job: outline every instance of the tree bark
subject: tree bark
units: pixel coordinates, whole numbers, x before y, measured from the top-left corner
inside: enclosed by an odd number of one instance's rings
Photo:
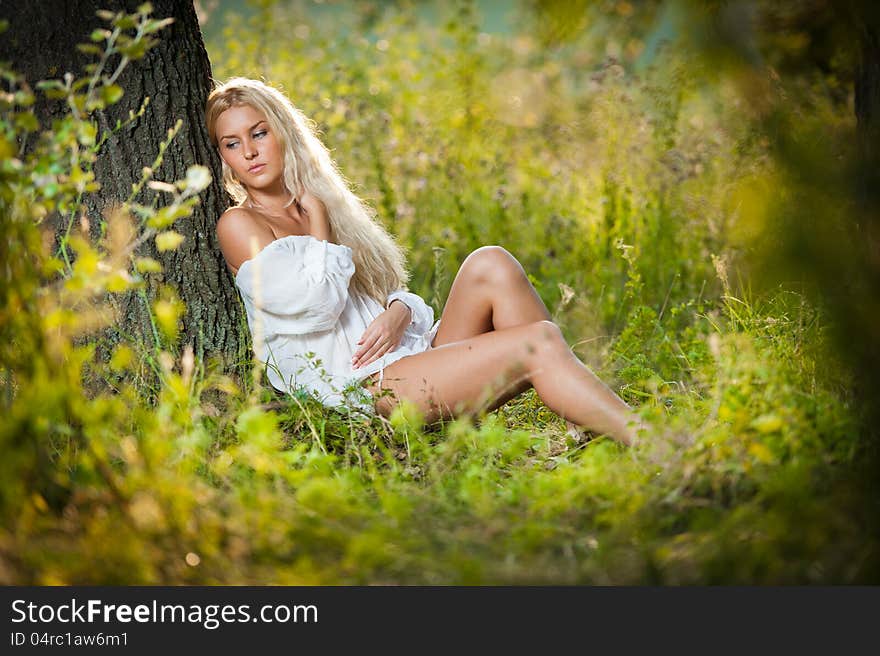
[[[181,118],[183,125],[166,151],[153,179],[171,182],[185,177],[187,168],[195,163],[208,166],[215,178],[190,217],[178,220],[173,227],[186,238],[177,250],[159,253],[151,239],[140,248],[139,254],[155,258],[163,264],[164,275],[147,275],[147,299],[151,302],[162,282],[174,286],[186,307],[178,345],[192,344],[197,357],[219,355],[225,371],[246,352],[247,331],[242,331],[244,316],[233,280],[223,262],[213,226],[230,201],[220,182],[220,160],[209,140],[203,120],[203,110],[211,85],[211,68],[192,1],[152,0],[154,18],[174,17],[175,21],[157,34],[159,41],[142,59],[131,63],[116,82],[125,91],[122,101],[96,114],[99,135],[138,110],[146,96],[151,100],[143,116],[112,135],[102,147],[93,171],[102,188],[86,199],[85,205],[93,237],[99,234],[104,211],[128,198],[144,167],[152,165],[170,128]],[[84,77],[83,65],[96,61],[95,56],[84,55],[75,48],[78,43],[88,43],[91,31],[108,26],[95,12],[100,9],[133,13],[143,0],[75,0],[27,2],[0,0],[0,19],[9,20],[9,30],[0,37],[0,58],[8,61],[33,87],[39,79],[60,78],[67,72]],[[120,322],[104,336],[106,350],[122,340],[138,339],[149,348],[154,342],[154,333],[145,301],[135,291],[119,298]],[[46,129],[64,108],[58,101],[38,100],[34,113]],[[149,206],[158,193],[145,187],[135,201]],[[57,237],[67,230],[70,217],[53,217]],[[165,194],[158,194],[158,206],[166,205]],[[107,66],[113,71],[118,58]]]

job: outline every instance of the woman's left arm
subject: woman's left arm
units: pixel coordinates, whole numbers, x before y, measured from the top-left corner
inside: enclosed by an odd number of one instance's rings
[[[412,322],[412,313],[408,306],[398,299],[393,299],[386,310],[376,317],[367,328],[358,343],[358,347],[352,359],[352,367],[356,369],[365,366],[395,349],[400,343],[407,328]]]
[[[434,322],[434,310],[419,296],[411,292],[401,289],[391,293],[386,300],[386,307],[390,307],[394,301],[400,301],[410,309],[412,316],[412,331],[417,334],[423,334],[430,330]]]
[[[434,322],[434,310],[419,295],[400,289],[389,294],[386,301],[386,310],[371,323],[358,343],[359,347],[353,359],[354,368],[368,364],[386,353],[394,350],[400,343],[407,328],[416,334],[424,334],[430,330]]]

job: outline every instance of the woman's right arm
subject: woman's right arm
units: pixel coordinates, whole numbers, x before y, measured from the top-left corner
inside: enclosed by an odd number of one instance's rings
[[[350,247],[299,235],[291,238],[278,240],[268,256],[260,258],[259,265],[243,269],[237,281],[242,293],[253,300],[265,312],[276,332],[287,334],[303,334],[332,329],[337,322],[347,303],[349,283],[355,270]]]
[[[271,232],[266,233],[253,219],[246,209],[235,207],[229,209],[220,217],[215,228],[216,233],[221,250],[225,260],[233,275],[236,275],[242,263],[254,256],[254,246],[258,250],[266,246],[273,238]]]

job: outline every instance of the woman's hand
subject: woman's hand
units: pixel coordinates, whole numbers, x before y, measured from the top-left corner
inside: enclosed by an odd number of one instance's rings
[[[411,311],[408,306],[399,301],[393,301],[387,310],[375,318],[367,328],[358,343],[359,347],[353,356],[352,363],[353,369],[357,369],[370,363],[389,352],[394,350],[400,343],[407,327],[412,320]]]
[[[330,241],[330,228],[328,216],[325,205],[319,199],[309,192],[304,192],[297,201],[297,208],[301,216],[307,220],[309,225],[309,234],[320,240],[325,240]]]

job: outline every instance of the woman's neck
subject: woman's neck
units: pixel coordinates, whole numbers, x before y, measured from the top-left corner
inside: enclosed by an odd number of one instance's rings
[[[284,216],[288,214],[288,208],[290,205],[290,195],[282,186],[279,190],[255,190],[251,189],[247,190],[247,198],[244,202],[245,205],[262,211],[271,215]]]

